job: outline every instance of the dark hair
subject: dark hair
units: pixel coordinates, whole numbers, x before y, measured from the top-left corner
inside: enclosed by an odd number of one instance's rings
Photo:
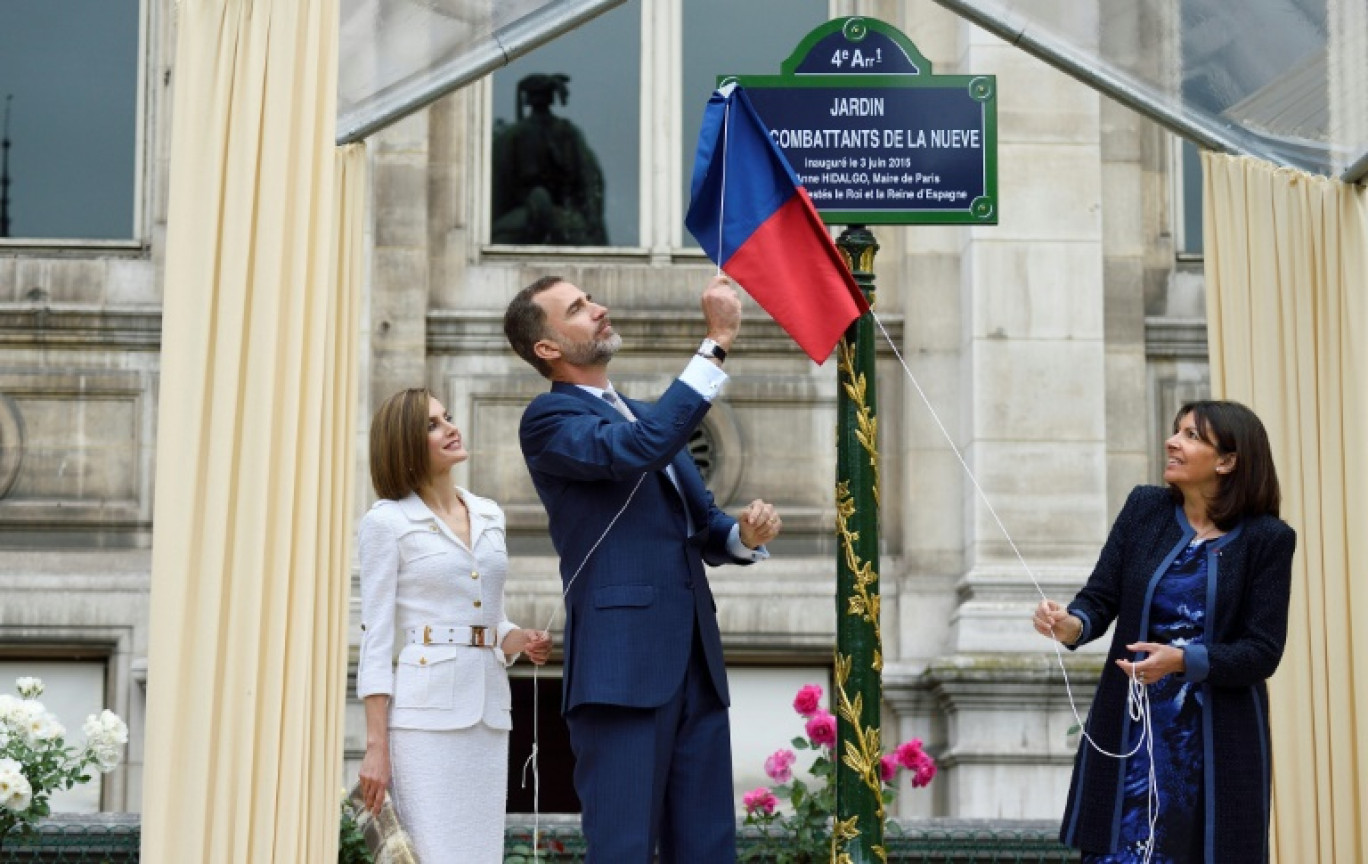
[[[1182,406],[1175,416],[1173,426],[1175,433],[1186,414],[1192,413],[1198,433],[1222,455],[1234,454],[1237,458],[1231,472],[1219,474],[1218,492],[1208,503],[1208,514],[1218,527],[1229,531],[1242,517],[1268,514],[1277,517],[1280,509],[1280,489],[1268,436],[1260,419],[1248,408],[1239,402],[1218,400],[1192,401]],[[1183,502],[1182,493],[1170,483],[1170,492],[1176,504]]]
[[[369,435],[369,457],[372,484],[378,496],[385,499],[398,500],[417,490],[428,474],[430,465],[427,443],[427,426],[429,401],[432,395],[426,388],[411,388],[394,393],[383,402],[372,418]]]
[[[509,304],[504,317],[504,331],[511,347],[524,360],[531,365],[544,377],[550,378],[551,368],[544,360],[536,355],[534,345],[547,336],[545,310],[533,300],[540,293],[565,281],[561,276],[547,276],[539,279],[521,290]]]

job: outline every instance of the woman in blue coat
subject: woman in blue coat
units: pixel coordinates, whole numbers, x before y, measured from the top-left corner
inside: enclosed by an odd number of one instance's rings
[[[1046,599],[1035,609],[1035,630],[1074,649],[1102,636],[1114,621],[1116,626],[1086,728],[1088,736],[1078,750],[1061,832],[1062,841],[1081,850],[1086,864],[1267,862],[1271,772],[1266,681],[1278,666],[1285,644],[1295,531],[1279,519],[1280,492],[1266,432],[1257,417],[1242,404],[1226,401],[1201,401],[1182,406],[1166,445],[1165,488],[1140,486],[1133,490],[1114,524],[1091,577],[1067,608]],[[1131,718],[1128,701],[1133,685],[1147,691],[1151,721],[1155,801],[1151,803],[1151,747],[1140,746],[1143,724]],[[1154,846],[1147,859],[1152,805]]]

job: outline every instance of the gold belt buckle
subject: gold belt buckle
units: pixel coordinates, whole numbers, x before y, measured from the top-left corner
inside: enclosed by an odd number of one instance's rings
[[[471,634],[470,645],[476,647],[486,647],[486,633],[487,627],[480,625],[471,625]]]
[[[431,626],[425,625],[423,629],[423,645],[431,645]]]

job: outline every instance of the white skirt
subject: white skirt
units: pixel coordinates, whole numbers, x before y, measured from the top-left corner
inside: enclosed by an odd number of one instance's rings
[[[504,835],[507,775],[508,732],[478,723],[466,729],[443,731],[391,729],[392,795],[400,822],[412,837],[420,864],[501,864],[504,859]]]

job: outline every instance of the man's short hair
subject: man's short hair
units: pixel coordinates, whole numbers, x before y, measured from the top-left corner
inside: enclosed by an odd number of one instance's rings
[[[516,353],[548,380],[551,374],[551,367],[535,353],[536,342],[548,337],[545,310],[533,299],[540,293],[565,281],[561,276],[545,276],[532,283],[520,291],[509,304],[504,317],[504,331],[510,345]]]

